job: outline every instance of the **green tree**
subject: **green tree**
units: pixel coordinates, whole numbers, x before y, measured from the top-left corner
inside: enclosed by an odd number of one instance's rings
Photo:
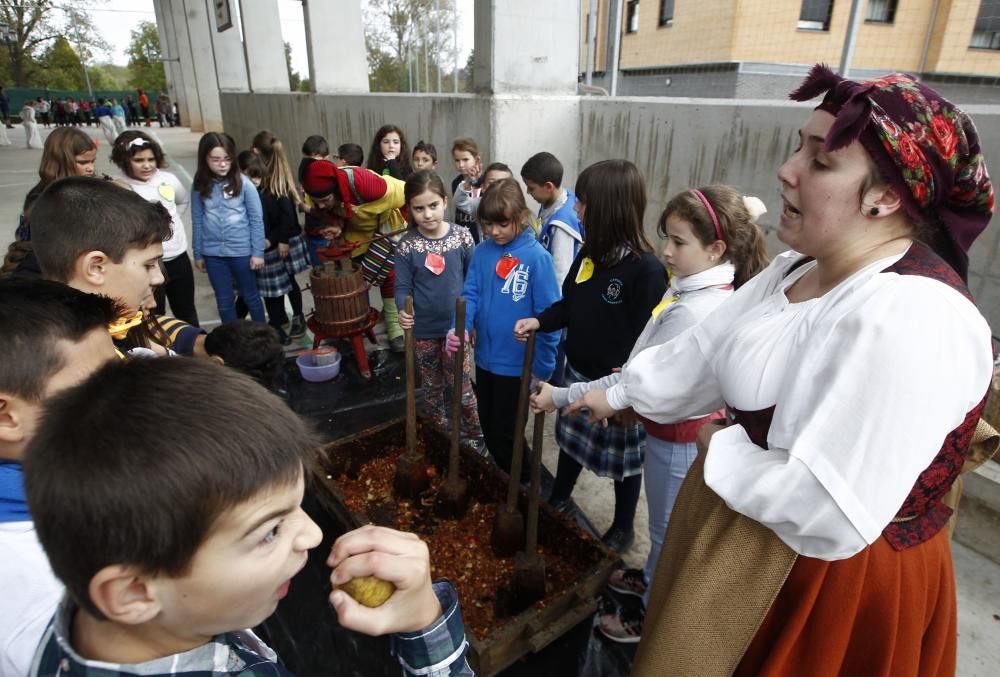
[[[83,66],[79,56],[67,39],[63,37],[57,37],[54,41],[44,52],[40,61],[41,71],[44,75],[40,76],[41,81],[39,84],[51,89],[78,90],[86,90],[86,83],[83,71]]]
[[[127,67],[111,63],[100,63],[89,67],[89,71],[92,82],[93,89],[117,90],[116,91],[127,90],[131,88],[131,73]]]
[[[11,39],[4,44],[4,74],[17,86],[28,86],[41,83],[33,81],[33,77],[41,77],[38,60],[40,51],[47,48],[51,49],[52,43],[57,37],[66,38],[87,61],[93,52],[107,52],[109,48],[94,25],[86,9],[96,3],[103,4],[105,0],[4,0],[0,7],[0,24],[6,28]]]
[[[287,70],[288,74],[290,91],[300,91],[302,79],[299,73],[293,69],[291,56],[292,50],[291,46],[289,42],[284,42],[284,50]]]
[[[374,91],[410,91],[409,64],[418,70],[413,85],[420,84],[419,91],[436,91],[439,69],[442,74],[442,89],[445,89],[444,71],[451,70],[454,59],[454,38],[455,0],[369,0],[363,10],[369,66],[370,88]]]
[[[366,42],[369,76],[369,89],[373,92],[388,92],[409,91],[408,75],[405,69],[401,67],[400,61],[392,55],[373,44],[371,40],[366,35]]]
[[[161,60],[160,43],[156,24],[149,21],[142,21],[131,32],[131,38],[126,53],[129,58],[127,67],[130,73],[129,83],[131,87],[141,88],[149,94],[152,100],[152,94],[166,90],[166,79],[164,66]]]

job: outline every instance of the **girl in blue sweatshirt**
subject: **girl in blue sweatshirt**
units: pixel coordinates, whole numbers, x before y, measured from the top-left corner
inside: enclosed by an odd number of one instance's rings
[[[228,134],[208,133],[199,140],[198,165],[191,192],[192,224],[192,246],[196,267],[203,272],[207,272],[216,297],[217,306],[222,324],[236,320],[233,282],[235,278],[239,294],[245,302],[254,321],[265,323],[264,307],[258,289],[255,271],[263,268],[265,243],[262,207],[258,192],[249,179],[241,174],[237,165],[235,143]]]
[[[466,329],[474,333],[476,372],[476,390],[480,420],[486,446],[500,467],[509,472],[511,464],[516,412],[525,345],[514,338],[513,329],[517,320],[535,316],[561,298],[550,254],[537,242],[529,225],[531,217],[520,186],[514,179],[504,179],[492,185],[482,196],[477,214],[487,238],[475,248],[462,293],[467,301]],[[546,380],[553,372],[559,332],[537,334],[532,371],[532,378]],[[525,443],[521,481],[527,481],[530,449]],[[449,334],[449,347],[458,347],[453,329]]]

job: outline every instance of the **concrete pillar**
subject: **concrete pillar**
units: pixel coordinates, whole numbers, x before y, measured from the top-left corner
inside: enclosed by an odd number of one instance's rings
[[[310,75],[313,91],[322,94],[369,93],[368,68],[361,9],[361,0],[302,0]],[[330,26],[337,26],[336,39],[331,39]]]
[[[534,152],[545,150],[557,155],[566,170],[565,184],[572,185],[579,162],[580,119],[577,86],[579,67],[579,0],[503,0],[476,0],[474,86],[477,91],[491,94],[491,132],[489,148],[490,159],[508,163],[517,174],[520,167]]]
[[[177,104],[179,113],[183,124],[189,125],[187,99],[184,88],[183,76],[177,44],[177,37],[169,2],[165,0],[154,0],[154,7],[162,57],[164,58],[164,66],[167,84],[167,91],[171,101]]]
[[[183,11],[185,15],[196,88],[200,105],[201,128],[195,131],[223,131],[220,99],[218,94],[219,90],[212,39],[210,31],[214,30],[214,17],[210,17],[205,0],[183,0]],[[175,0],[174,4],[181,4],[180,0]],[[192,114],[192,129],[194,129],[193,118]]]
[[[575,94],[579,65],[579,0],[506,0],[499,2],[492,0],[475,0],[475,57],[474,80],[477,90],[498,94],[519,93]]]
[[[188,28],[184,0],[172,0],[163,4],[164,19],[168,30],[168,35],[173,35],[176,44],[172,46],[175,50],[170,58],[179,58],[174,71],[180,74],[179,82],[180,88],[176,94],[182,124],[188,126],[194,131],[204,131],[204,125],[200,98],[195,75],[194,62]]]
[[[284,51],[284,43],[280,26],[280,16],[276,0],[240,0],[239,4],[250,86],[252,92],[289,92],[289,80]],[[340,44],[339,20],[336,24],[322,26],[327,32],[327,40]]]
[[[249,91],[249,84],[241,34],[237,25],[219,33],[216,25],[212,0],[205,0],[207,14],[209,18],[211,35],[218,86],[220,91],[228,91],[245,92]]]

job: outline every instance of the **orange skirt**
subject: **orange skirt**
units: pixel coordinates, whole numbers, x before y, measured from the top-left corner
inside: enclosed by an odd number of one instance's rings
[[[861,675],[868,677],[936,677],[955,674],[957,635],[955,586],[950,545],[945,529],[925,543],[898,552],[883,538],[849,559],[831,562],[800,556],[737,668],[736,675],[798,676]]]

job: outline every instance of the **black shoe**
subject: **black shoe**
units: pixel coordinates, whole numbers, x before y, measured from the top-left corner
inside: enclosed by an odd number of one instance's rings
[[[601,538],[602,542],[611,549],[619,553],[624,553],[632,544],[634,540],[634,530],[630,529],[626,530],[612,526]]]
[[[405,350],[405,340],[403,336],[400,336],[390,339],[390,350],[395,353],[403,353]]]
[[[288,335],[294,339],[300,338],[305,335],[306,329],[306,322],[303,315],[297,315],[292,319]]]
[[[290,345],[291,339],[282,328],[278,327],[279,328],[275,328],[278,334],[279,340],[281,345],[285,346]]]

